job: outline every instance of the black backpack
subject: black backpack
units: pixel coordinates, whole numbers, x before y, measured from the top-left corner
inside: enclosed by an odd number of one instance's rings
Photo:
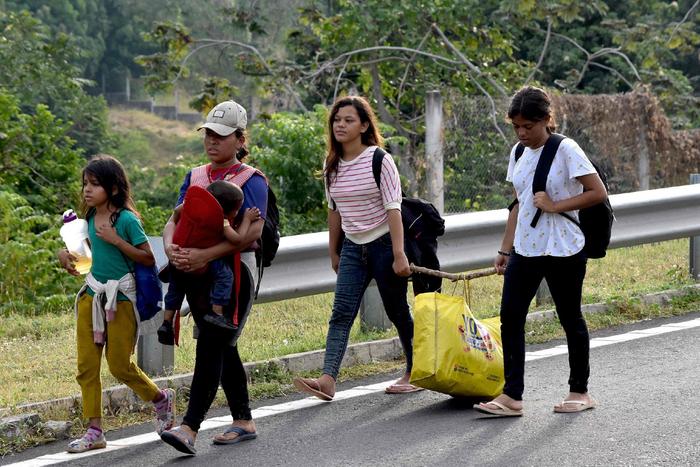
[[[256,262],[263,267],[269,267],[274,259],[278,250],[280,241],[279,222],[280,217],[276,197],[272,189],[268,186],[267,204],[265,221],[260,239],[260,247],[256,252]]]
[[[580,228],[585,238],[584,252],[588,258],[601,258],[606,256],[606,251],[609,246],[614,218],[613,210],[607,196],[604,202],[579,210],[579,222],[567,213],[559,213],[574,223]],[[560,134],[552,134],[545,143],[536,168],[532,185],[533,193],[545,191],[547,178],[559,146],[566,137]],[[607,191],[608,187],[606,174],[591,160],[593,166],[601,179]],[[521,157],[525,147],[519,142],[515,151],[515,162]],[[537,209],[530,226],[535,227],[542,213],[541,209]]]
[[[258,279],[254,297],[257,298],[263,274],[264,268],[271,266],[279,247],[280,241],[279,223],[280,219],[276,196],[268,184],[266,214],[258,248],[255,252],[258,271]]]
[[[402,201],[401,205],[402,221],[404,229],[404,250],[410,263],[436,270],[441,269],[437,253],[437,237],[442,236],[445,230],[445,222],[434,205],[420,198],[406,198],[402,190]],[[414,294],[433,292],[439,290],[442,284],[441,278],[423,274],[419,274],[412,277]],[[378,188],[380,188],[380,184],[382,161],[387,153],[378,146],[373,155],[372,166],[374,178]]]

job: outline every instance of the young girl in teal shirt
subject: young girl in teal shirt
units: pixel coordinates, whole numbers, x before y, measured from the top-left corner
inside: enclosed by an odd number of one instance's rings
[[[170,389],[160,390],[154,383],[131,359],[137,341],[140,322],[135,306],[135,285],[132,271],[134,262],[146,265],[154,265],[154,258],[130,194],[130,186],[124,169],[117,160],[109,156],[95,156],[82,172],[83,212],[88,221],[88,231],[92,252],[92,266],[85,283],[76,297],[77,380],[81,388],[84,418],[89,419],[89,427],[82,437],[71,442],[67,450],[75,453],[106,447],[106,442],[102,429],[102,411],[100,371],[103,349],[111,374],[133,390],[142,400],[154,402],[156,414],[156,424],[158,433],[171,428],[174,420],[174,391]],[[57,253],[61,266],[71,274],[78,275],[74,263],[76,259],[65,249]]]

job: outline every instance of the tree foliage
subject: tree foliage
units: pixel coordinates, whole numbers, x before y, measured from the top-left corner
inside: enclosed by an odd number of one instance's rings
[[[73,140],[67,136],[68,125],[55,118],[44,104],[39,104],[32,114],[23,113],[20,109],[18,99],[0,90],[0,186],[24,197],[31,206],[44,212],[57,213],[77,205],[77,194],[80,188],[79,176],[83,160],[79,151],[73,149]]]
[[[491,114],[491,125],[505,142],[510,139],[495,101],[505,98],[527,81],[559,88],[568,93],[599,93],[627,91],[641,84],[649,84],[673,113],[679,126],[699,123],[696,107],[687,105],[692,83],[681,69],[696,58],[689,53],[697,48],[698,11],[692,12],[693,2],[631,1],[532,0],[521,2],[458,0],[427,2],[376,0],[341,0],[331,3],[312,2],[300,11],[299,25],[288,33],[285,58],[263,53],[253,34],[248,41],[217,40],[209,35],[206,40],[188,32],[188,41],[173,53],[167,40],[159,43],[164,52],[156,60],[143,62],[156,83],[170,83],[177,75],[190,72],[189,62],[197,53],[219,49],[234,57],[231,68],[265,81],[266,97],[289,95],[296,108],[305,110],[318,103],[329,105],[338,94],[357,93],[370,96],[382,121],[390,125],[403,144],[390,147],[400,158],[400,170],[411,192],[419,191],[424,164],[422,149],[424,134],[424,97],[430,89],[444,89],[449,96],[485,97],[483,112]],[[247,18],[238,14],[234,19],[239,26]],[[172,31],[181,27],[171,24]]]
[[[106,106],[102,98],[90,96],[83,90],[87,83],[81,76],[79,67],[74,64],[77,58],[76,48],[67,34],[59,34],[52,38],[47,27],[26,12],[17,13],[0,11],[0,61],[3,65],[0,69],[0,88],[6,93],[14,96],[24,112],[30,112],[40,104],[48,107],[54,115],[67,125],[67,131],[76,145],[89,154],[100,152],[109,141],[107,130]]]
[[[318,231],[326,228],[326,214],[323,185],[319,176],[325,152],[324,126],[327,117],[325,108],[318,106],[315,111],[302,114],[276,113],[251,127],[251,136],[254,143],[251,149],[252,163],[267,175],[271,186],[276,194],[280,210],[282,235],[290,235]]]
[[[31,206],[23,197],[11,192],[0,190],[0,262],[3,266],[2,280],[0,280],[0,316],[5,316],[10,313],[17,313],[28,316],[35,316],[50,312],[64,312],[69,309],[72,301],[72,295],[79,287],[79,280],[65,273],[59,266],[54,254],[62,244],[58,231],[61,219],[59,215],[47,215]]]

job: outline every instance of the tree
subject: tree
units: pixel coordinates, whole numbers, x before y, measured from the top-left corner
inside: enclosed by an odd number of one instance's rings
[[[54,117],[45,105],[39,104],[31,114],[23,113],[17,98],[0,90],[0,188],[20,195],[36,210],[51,213],[59,213],[68,208],[76,208],[79,202],[78,195],[80,191],[80,172],[83,160],[79,151],[73,149],[74,143],[67,135],[67,125]]]
[[[56,260],[55,253],[62,243],[58,232],[61,220],[60,215],[48,215],[34,208],[26,200],[17,194],[0,189],[0,262],[3,266],[0,276],[0,316],[5,317],[12,313],[28,316],[39,316],[45,313],[65,313],[70,307],[73,301],[73,294],[80,286],[80,279],[65,273]]]
[[[326,210],[323,202],[324,196],[323,185],[319,177],[315,176],[320,174],[325,150],[324,128],[327,115],[324,107],[318,105],[314,112],[295,114],[283,112],[276,113],[254,125],[251,129],[254,144],[250,149],[255,166],[260,168],[269,178],[270,184],[275,191],[281,216],[280,225],[284,236],[321,230],[326,228]]]
[[[0,12],[0,61],[3,65],[0,69],[0,89],[16,97],[18,104],[24,112],[31,112],[40,104],[46,105],[56,117],[63,121],[76,146],[82,148],[88,155],[100,152],[108,140],[107,127],[106,106],[102,98],[89,96],[85,91],[86,82],[81,76],[79,68],[74,63],[77,57],[75,48],[68,36],[60,34],[52,38],[47,28],[27,12],[13,13]]]
[[[292,33],[289,40],[291,60],[281,61],[264,56],[256,46],[239,41],[200,39],[193,38],[187,29],[177,25],[159,25],[158,31],[162,52],[143,61],[156,82],[169,83],[183,73],[190,57],[199,51],[213,46],[236,48],[245,62],[240,71],[266,79],[267,84],[291,96],[297,108],[304,110],[315,102],[330,103],[337,94],[355,90],[368,95],[373,99],[382,120],[393,127],[394,142],[404,142],[403,149],[394,144],[392,152],[402,154],[401,173],[409,181],[409,191],[415,191],[422,162],[417,152],[423,137],[422,118],[425,91],[445,85],[489,96],[493,93],[505,95],[504,87],[523,72],[511,61],[512,48],[498,28],[487,24],[483,2],[449,2],[421,5],[405,1],[397,11],[396,5],[385,0],[373,0],[366,2],[339,2],[339,14],[328,17],[318,8],[308,7],[302,15],[303,28]]]
[[[317,103],[330,104],[338,94],[357,93],[370,96],[382,121],[392,126],[392,153],[400,156],[399,169],[412,194],[419,190],[424,162],[422,154],[424,97],[428,90],[444,88],[452,99],[484,97],[483,112],[488,113],[495,132],[505,142],[510,141],[497,100],[505,100],[526,81],[574,93],[619,92],[648,82],[677,102],[690,93],[689,80],[680,72],[667,49],[688,52],[696,46],[697,13],[689,1],[668,4],[659,0],[625,1],[532,0],[523,2],[460,0],[424,2],[377,0],[339,0],[330,7],[314,2],[300,13],[300,26],[289,33],[286,60],[264,53],[252,37],[249,41],[198,37],[180,24],[163,24],[159,41],[162,52],[143,61],[155,83],[170,84],[189,71],[188,64],[198,53],[220,49],[237,51],[236,69],[262,80],[278,96],[289,96],[294,109],[306,110]],[[622,24],[615,23],[627,13],[631,17]],[[678,4],[683,3],[686,15],[680,15]],[[635,33],[634,27],[649,26]],[[669,85],[663,88],[661,77]]]
[[[49,2],[38,0],[4,0],[5,9],[17,12],[24,10],[29,11],[33,17],[48,27],[51,36],[71,36],[73,45],[79,53],[73,57],[74,63],[80,71],[81,76],[91,79],[95,79],[99,65],[107,47],[104,31],[106,12],[102,1],[66,0],[56,0]]]
[[[502,10],[509,15],[512,35],[519,46],[518,58],[539,64],[530,76],[545,84],[559,88],[568,93],[604,94],[629,91],[639,85],[648,85],[661,100],[677,127],[700,125],[697,102],[689,103],[690,94],[700,92],[700,81],[696,76],[694,92],[692,75],[700,70],[697,49],[699,43],[700,2],[693,0],[666,2],[655,0],[634,1],[578,2],[572,5],[567,14],[556,14],[552,9],[563,8],[567,2],[554,2],[538,1],[534,2],[504,3]],[[537,11],[539,17],[534,17],[532,11]]]

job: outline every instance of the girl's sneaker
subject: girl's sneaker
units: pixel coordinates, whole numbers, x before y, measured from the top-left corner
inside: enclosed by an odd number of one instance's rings
[[[156,414],[156,418],[155,422],[157,434],[159,435],[165,431],[169,430],[174,426],[175,416],[175,391],[171,388],[167,388],[160,391],[163,397],[160,401],[154,403]]]
[[[74,440],[68,445],[67,452],[72,453],[80,453],[95,449],[105,448],[107,444],[102,430],[93,427],[89,427],[86,433],[81,438]]]

